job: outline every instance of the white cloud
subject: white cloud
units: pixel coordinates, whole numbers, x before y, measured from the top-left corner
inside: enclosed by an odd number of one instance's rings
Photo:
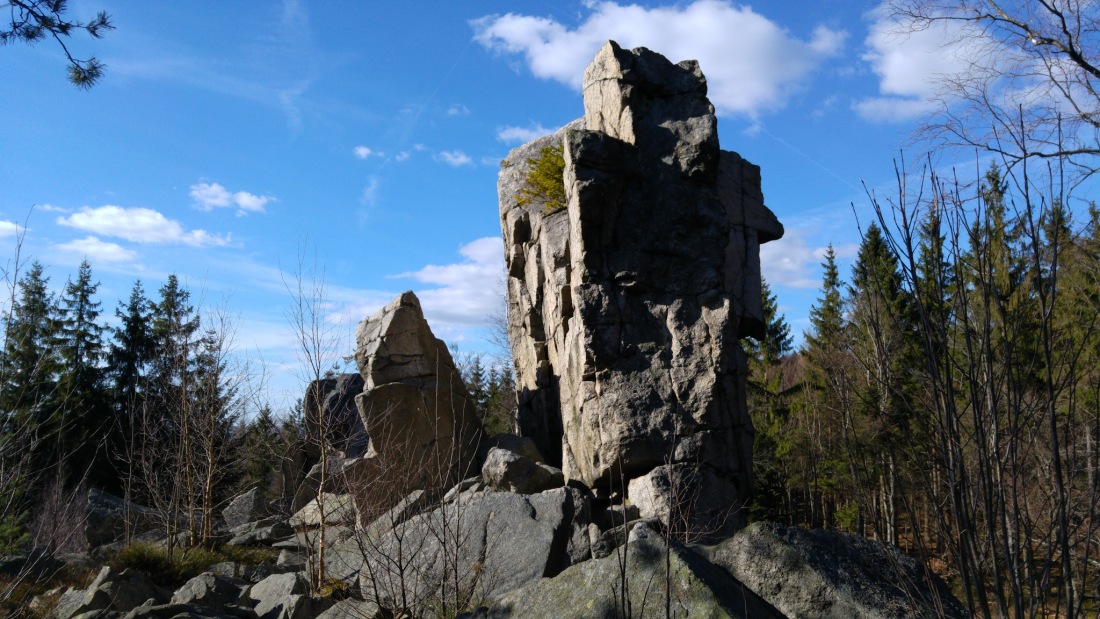
[[[156,210],[141,207],[131,208],[109,205],[98,207],[82,207],[78,212],[66,217],[60,217],[55,221],[60,225],[87,231],[100,235],[120,238],[133,242],[163,244],[183,244],[196,247],[223,246],[230,244],[230,238],[212,234],[204,230],[198,229],[188,231],[177,221],[169,219]]]
[[[459,247],[459,254],[465,259],[458,263],[442,265],[428,265],[415,272],[402,274],[396,277],[408,277],[436,287],[416,292],[432,327],[442,333],[455,334],[464,329],[488,326],[490,317],[496,312],[501,301],[498,288],[504,270],[503,240],[499,237],[485,237]]]
[[[464,152],[456,150],[457,151],[443,151],[437,154],[436,159],[453,167],[458,167],[472,165],[473,161],[471,157]]]
[[[506,143],[525,143],[550,134],[556,131],[556,128],[552,129],[546,128],[539,123],[536,123],[529,127],[507,126],[498,128],[497,133],[497,139]]]
[[[272,198],[268,196],[260,196],[242,191],[234,193],[234,201],[239,208],[238,215],[242,215],[245,212],[257,212],[261,213],[265,212],[265,206]]]
[[[0,220],[0,238],[16,235],[21,230],[21,226],[20,226],[14,222],[4,220]]]
[[[209,211],[215,208],[222,207],[227,207],[231,205],[232,199],[231,193],[218,183],[200,183],[190,186],[190,197],[194,200],[196,207],[203,211]]]
[[[36,205],[35,208],[44,212],[56,212],[67,213],[72,211],[69,209],[49,204]]]
[[[801,228],[787,228],[783,237],[760,246],[761,269],[764,278],[773,288],[778,285],[799,288],[817,289],[821,284],[821,264],[825,258],[826,246],[814,247],[807,242],[806,235],[811,231]],[[858,247],[852,243],[833,247],[839,258],[854,256]]]
[[[372,156],[384,156],[384,153],[376,151],[364,145],[358,145],[353,150],[354,156],[359,159],[366,159]]]
[[[915,26],[892,16],[887,5],[883,4],[869,14],[872,21],[865,42],[866,50],[862,56],[879,79],[879,96],[856,101],[855,109],[864,119],[876,122],[892,122],[908,120],[931,111],[942,93],[944,83],[971,70],[979,59],[985,63],[1008,52],[975,26],[965,22],[945,20]]]
[[[95,263],[106,262],[133,262],[137,257],[137,252],[123,247],[115,243],[103,241],[93,235],[87,237],[56,245],[57,249],[75,254],[88,259]]]
[[[737,6],[726,0],[697,0],[690,4],[650,9],[613,2],[588,2],[589,15],[574,30],[552,19],[513,14],[488,16],[472,21],[476,40],[486,47],[509,54],[523,54],[532,73],[537,77],[556,80],[579,89],[584,69],[608,38],[627,48],[641,46],[660,51],[674,62],[686,59],[698,60],[708,81],[708,95],[720,114],[745,114],[750,116],[783,106],[792,92],[796,91],[825,60],[840,53],[846,33],[819,25],[808,40],[802,39],[745,6]]]
[[[409,151],[402,151],[396,154],[394,158],[396,162],[403,162],[409,159],[410,155]]]
[[[459,104],[453,104],[447,109],[446,114],[448,116],[464,116],[470,114],[470,110],[467,106]]]
[[[218,183],[199,183],[190,186],[190,196],[199,210],[208,212],[214,209],[234,206],[238,207],[237,215],[242,216],[251,212],[258,213],[264,213],[266,204],[275,199],[270,196],[261,196],[244,191],[231,192]]]

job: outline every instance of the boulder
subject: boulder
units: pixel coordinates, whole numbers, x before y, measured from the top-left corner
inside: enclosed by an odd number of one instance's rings
[[[85,590],[70,590],[61,596],[54,614],[60,619],[66,619],[87,613],[99,611],[127,612],[151,600],[155,603],[163,602],[168,596],[152,583],[148,579],[144,574],[130,569],[114,570],[109,567],[103,567],[90,585]]]
[[[490,492],[461,496],[453,502],[413,517],[388,530],[379,538],[358,540],[365,563],[359,574],[359,589],[367,600],[383,608],[397,609],[402,598],[425,604],[440,597],[443,586],[449,585],[452,596],[456,579],[460,591],[472,599],[498,596],[531,580],[555,575],[568,566],[590,558],[588,525],[590,520],[588,498],[576,488],[561,488],[533,495]]]
[[[231,531],[232,536],[225,544],[235,546],[254,546],[259,545],[268,546],[293,534],[293,530],[286,520],[274,517],[239,526]]]
[[[364,456],[350,458],[344,456],[342,452],[331,452],[323,470],[320,462],[312,466],[296,490],[290,505],[294,513],[316,498],[321,487],[321,478],[324,474],[324,492],[334,494],[348,494],[352,489],[370,481],[369,477],[374,468],[370,457]]]
[[[564,478],[561,470],[535,461],[527,457],[506,449],[495,447],[489,451],[482,469],[482,477],[485,483],[493,489],[527,494],[535,493],[564,485]]]
[[[122,615],[122,619],[188,619],[192,618],[215,619],[235,619],[254,616],[245,609],[233,608],[213,608],[196,604],[182,604],[178,603],[160,604],[146,603]]]
[[[706,97],[706,81],[696,61],[674,63],[644,48],[628,51],[609,41],[597,55],[584,75],[585,116],[557,133],[512,151],[502,165],[498,186],[508,276],[509,334],[515,367],[520,434],[531,437],[550,465],[562,467],[566,479],[582,481],[603,498],[614,498],[631,481],[662,465],[687,463],[700,467],[698,494],[725,500],[689,514],[689,526],[698,530],[721,526],[726,533],[743,524],[751,486],[753,428],[745,403],[746,362],[739,338],[760,333],[763,323],[758,245],[782,236],[783,228],[763,203],[758,167],[719,147],[714,109]],[[566,209],[548,212],[542,199],[523,200],[529,159],[539,157],[546,146],[562,147]]]
[[[366,454],[369,440],[367,432],[355,404],[355,397],[362,393],[364,385],[363,377],[357,373],[345,373],[311,382],[303,399],[308,444],[316,448],[320,443],[320,421],[323,420],[325,425],[324,441],[329,452],[342,452],[348,457],[356,458]]]
[[[131,532],[136,534],[145,532],[163,526],[163,515],[157,510],[135,504],[106,492],[94,488],[89,490],[85,514],[84,531],[89,548],[95,548],[122,540],[126,530],[126,523],[129,518]]]
[[[191,579],[174,592],[169,603],[184,605],[196,605],[213,609],[221,609],[227,605],[236,603],[249,583],[241,579],[222,576],[210,572],[206,572]]]
[[[501,433],[492,437],[485,442],[485,447],[486,453],[493,448],[498,447],[515,453],[537,463],[545,463],[545,459],[533,440],[528,437],[505,433]]]
[[[269,514],[268,503],[258,489],[254,488],[234,497],[222,512],[226,527],[230,529],[252,522],[258,521]]]
[[[441,493],[478,468],[477,453],[483,434],[474,404],[445,344],[434,336],[424,317],[419,301],[412,292],[405,292],[357,327],[355,357],[364,381],[364,390],[355,401],[370,438],[368,466],[357,478],[357,487],[353,491],[360,514],[366,523],[383,513],[415,489],[422,489],[432,495]]]
[[[325,525],[355,524],[355,511],[351,496],[347,494],[335,494],[323,493],[320,501],[316,498],[309,502],[289,519],[289,524],[296,529],[303,528],[316,528],[322,524],[322,510],[324,513],[323,520]]]
[[[309,594],[309,583],[305,575],[299,572],[290,573],[271,575],[255,584],[247,593],[248,598],[255,602],[254,611],[261,619],[275,618],[289,615],[302,604],[301,597]]]
[[[942,581],[917,561],[906,555],[898,548],[856,536],[833,531],[809,530],[769,523],[755,523],[718,545],[699,549],[703,556],[724,569],[761,597],[790,617],[818,617],[824,619],[888,619],[944,617],[960,619],[969,615]]]
[[[623,512],[644,519],[655,519],[678,539],[702,540],[711,538],[728,530],[726,520],[736,518],[740,504],[730,504],[729,493],[736,492],[737,488],[728,486],[725,478],[715,475],[713,469],[693,463],[679,463],[658,466],[646,474],[629,481],[627,496],[629,504]],[[706,519],[696,517],[697,514],[707,514]]]
[[[676,617],[712,617],[756,619],[787,619],[784,615],[720,568],[710,564],[689,549],[676,545],[668,547],[660,537],[644,526],[638,526],[635,531],[646,530],[646,535],[632,535],[631,543],[608,556],[572,566],[554,577],[534,580],[494,601],[489,607],[468,616],[486,619],[499,619],[521,617],[532,619],[586,619],[592,617],[666,617],[666,602]]]

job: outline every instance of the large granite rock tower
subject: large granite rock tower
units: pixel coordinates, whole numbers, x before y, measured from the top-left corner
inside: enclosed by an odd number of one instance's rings
[[[745,358],[738,339],[763,329],[758,244],[779,238],[784,228],[763,204],[758,167],[719,147],[713,106],[706,97],[706,81],[695,60],[676,64],[644,48],[628,51],[609,41],[586,70],[583,83],[585,116],[558,132],[512,151],[503,164],[498,187],[508,270],[509,328],[519,398],[518,431],[532,438],[551,463],[562,467],[567,478],[583,481],[604,497],[615,498],[628,489],[639,496],[686,480],[691,487],[670,490],[694,512],[690,526],[737,526],[752,491],[751,474],[753,431],[745,402]],[[548,213],[540,199],[524,200],[529,161],[557,144],[563,149],[566,208]]]

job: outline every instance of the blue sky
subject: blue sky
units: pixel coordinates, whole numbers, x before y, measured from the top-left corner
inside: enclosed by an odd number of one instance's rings
[[[893,164],[931,97],[930,77],[955,61],[934,33],[903,39],[889,36],[878,2],[846,0],[742,4],[715,0],[676,3],[554,2],[305,2],[78,0],[71,3],[74,17],[108,11],[117,29],[96,42],[77,34],[70,45],[78,58],[94,54],[108,66],[103,81],[87,92],[68,84],[61,50],[49,43],[0,48],[0,107],[5,118],[0,161],[0,257],[13,255],[17,227],[27,224],[23,252],[44,262],[57,289],[86,256],[93,267],[106,315],[139,277],[151,296],[175,272],[203,306],[227,305],[239,316],[237,349],[268,364],[275,403],[301,394],[289,370],[296,363],[284,313],[291,303],[282,278],[303,251],[324,267],[330,302],[326,309],[350,353],[354,324],[405,289],[417,291],[436,334],[470,352],[490,349],[484,339],[487,316],[499,305],[498,284],[503,265],[496,197],[497,166],[510,149],[583,115],[579,82],[585,65],[608,37],[627,47],[644,46],[677,60],[698,58],[718,110],[721,144],[762,167],[765,201],[787,227],[787,237],[764,247],[763,268],[794,331],[801,333],[815,298],[824,246],[833,242],[847,266],[858,241],[851,204],[867,216],[863,185],[889,191],[894,179]]]

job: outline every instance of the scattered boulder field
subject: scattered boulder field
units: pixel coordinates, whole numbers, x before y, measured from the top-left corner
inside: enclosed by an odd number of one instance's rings
[[[314,383],[306,391],[307,408],[333,432],[318,452],[325,465],[311,470],[289,501],[270,503],[255,489],[234,498],[220,515],[219,538],[226,546],[269,548],[261,563],[222,562],[171,591],[137,570],[103,567],[88,588],[53,591],[35,600],[35,607],[58,619],[210,617],[312,619],[407,617],[527,618],[638,617],[840,618],[967,617],[967,612],[936,575],[897,548],[842,533],[747,521],[752,492],[752,423],[745,403],[746,360],[739,340],[763,329],[759,246],[783,235],[783,227],[764,203],[758,167],[718,145],[717,121],[697,62],[673,62],[645,48],[626,50],[608,41],[583,75],[584,117],[550,135],[513,150],[502,164],[498,187],[508,278],[508,324],[519,405],[514,434],[487,436],[446,345],[433,335],[414,293],[406,292],[358,326],[355,357],[359,372]],[[94,491],[87,504],[87,555],[53,560],[87,562],[119,544],[124,514],[136,514],[154,544],[161,515]],[[540,157],[562,157],[564,197],[560,204],[530,193],[530,177]]]

